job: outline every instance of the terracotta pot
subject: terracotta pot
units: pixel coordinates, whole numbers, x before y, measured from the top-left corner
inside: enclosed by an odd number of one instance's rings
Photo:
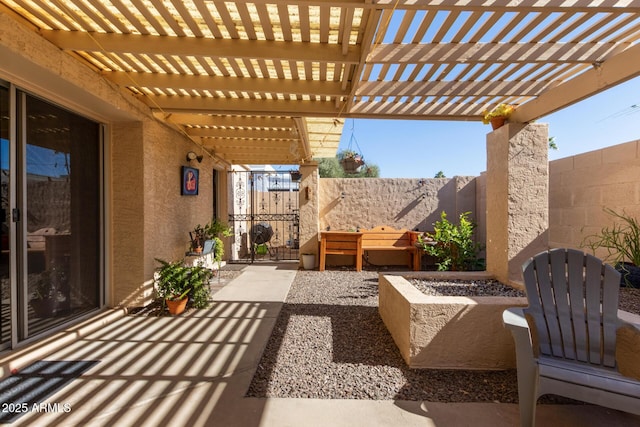
[[[185,310],[187,302],[188,302],[188,297],[186,297],[180,300],[176,300],[166,299],[166,303],[170,314],[173,315],[177,315],[181,314]]]
[[[501,127],[505,124],[506,120],[506,118],[501,116],[499,117],[495,117],[491,119],[490,120],[491,125],[493,130],[495,130]]]

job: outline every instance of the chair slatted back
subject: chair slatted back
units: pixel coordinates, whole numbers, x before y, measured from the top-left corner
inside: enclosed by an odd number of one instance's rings
[[[537,255],[529,260],[523,267],[523,273],[529,304],[525,312],[532,317],[538,339],[540,354],[610,367],[615,367],[615,342],[618,323],[617,316],[620,273],[594,256],[572,249],[553,249]]]

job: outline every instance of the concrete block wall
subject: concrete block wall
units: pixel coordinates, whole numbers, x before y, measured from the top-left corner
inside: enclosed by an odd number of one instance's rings
[[[612,217],[603,211],[604,206],[640,218],[640,140],[637,140],[553,161],[549,163],[550,182],[549,209],[550,247],[570,247],[590,251],[580,246],[584,237],[614,223]],[[596,256],[605,257],[604,252],[596,252]]]

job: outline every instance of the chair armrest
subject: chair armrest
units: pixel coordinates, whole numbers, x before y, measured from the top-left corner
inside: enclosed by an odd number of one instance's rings
[[[627,324],[635,327],[640,329],[640,315],[621,310],[618,310],[618,318],[620,322],[620,326]]]
[[[523,308],[519,307],[512,307],[504,310],[503,315],[503,321],[506,326],[512,329],[515,328],[524,328],[528,330],[529,326],[524,313]]]
[[[535,365],[535,361],[537,350],[533,348],[532,335],[522,307],[511,307],[503,311],[503,324],[510,329],[514,338],[518,369],[532,369]]]

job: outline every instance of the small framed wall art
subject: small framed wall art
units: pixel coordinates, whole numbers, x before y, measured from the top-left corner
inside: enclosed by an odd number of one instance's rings
[[[182,166],[181,192],[181,195],[198,195],[199,185],[199,170],[195,168],[186,166]]]

